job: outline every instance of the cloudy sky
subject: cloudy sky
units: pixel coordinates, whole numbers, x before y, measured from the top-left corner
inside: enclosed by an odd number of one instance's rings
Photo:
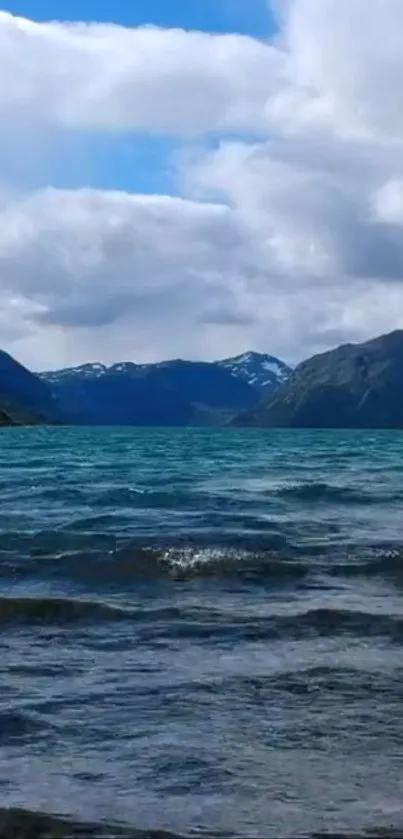
[[[11,0],[0,15],[0,345],[34,370],[86,361],[155,360],[165,357],[216,358],[250,349],[273,352],[291,363],[342,341],[360,340],[403,325],[403,0],[272,0],[117,0]]]

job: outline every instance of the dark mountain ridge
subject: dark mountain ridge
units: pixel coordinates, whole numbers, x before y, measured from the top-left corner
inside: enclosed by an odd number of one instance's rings
[[[105,425],[147,425],[155,426],[214,425],[221,424],[241,411],[255,407],[266,393],[279,386],[289,371],[287,364],[266,354],[246,353],[241,356],[217,362],[189,361],[177,359],[147,364],[123,362],[108,367],[99,363],[89,364],[39,374],[41,378],[54,392],[65,416],[73,423]]]
[[[20,425],[56,422],[60,420],[60,409],[56,395],[52,392],[51,388],[36,375],[29,371],[6,352],[0,350],[0,425]]]
[[[108,367],[98,363],[39,374],[32,373],[3,351],[0,355],[0,424],[29,424],[40,422],[93,425],[124,425],[169,426],[218,425],[245,409],[251,409],[257,405],[263,392],[278,386],[277,371],[280,379],[288,368],[280,361],[264,354],[251,353],[221,362],[196,362],[177,359],[154,364],[136,364],[132,362],[122,362]]]
[[[403,330],[396,331],[359,344],[346,344],[303,361],[292,371],[273,357],[250,353],[220,362],[196,362],[176,360],[152,364],[121,363],[108,368],[99,363],[38,375],[31,373],[6,353],[0,353],[0,424],[29,424],[39,422],[53,422],[74,424],[158,426],[231,425],[250,427],[350,428],[403,428]],[[268,383],[267,374],[275,372],[275,382]]]
[[[403,428],[403,330],[396,331],[359,344],[347,344],[308,359],[297,366],[286,383],[254,409],[241,414],[233,421],[238,425],[264,427],[349,428]]]
[[[70,414],[72,420],[86,424],[117,425],[173,426],[177,425],[208,424],[219,421],[220,412],[235,414],[246,407],[251,408],[259,401],[260,395],[245,382],[236,378],[226,371],[205,362],[172,361],[160,364],[143,366],[132,364],[116,365],[104,370],[102,374],[91,375],[63,374],[58,380],[48,381],[54,392],[65,415]]]

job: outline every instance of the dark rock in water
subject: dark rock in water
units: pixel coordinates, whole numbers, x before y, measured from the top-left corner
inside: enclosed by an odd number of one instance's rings
[[[298,365],[288,381],[272,396],[257,407],[240,415],[234,420],[234,424],[242,426],[322,428],[403,428],[403,331],[397,331],[361,344],[345,345],[307,360]]]
[[[17,809],[1,809],[0,814],[0,839],[176,839],[172,833],[161,831],[149,831],[133,830],[117,825],[98,825],[91,823],[80,822],[42,813],[38,813]]]
[[[186,839],[172,833],[160,830],[137,830],[118,825],[103,825],[74,821],[62,817],[16,809],[0,809],[0,839]],[[322,832],[311,835],[310,839],[403,839],[403,831],[398,829],[382,829],[367,830],[361,833],[328,833]],[[214,839],[215,835],[212,831],[210,839]],[[221,837],[226,835],[220,832]],[[301,836],[300,839],[309,839]]]
[[[397,828],[374,828],[364,830],[358,833],[345,833],[323,832],[311,834],[311,837],[301,837],[301,839],[403,839],[403,829]]]
[[[0,811],[0,839],[64,839],[68,837],[84,839],[84,837],[102,837],[100,830],[93,825],[75,823],[49,815],[32,813],[27,811],[11,809]]]
[[[0,406],[0,427],[27,426],[31,426],[47,424],[53,422],[40,415],[36,414],[22,406],[13,404],[13,405],[8,404]]]

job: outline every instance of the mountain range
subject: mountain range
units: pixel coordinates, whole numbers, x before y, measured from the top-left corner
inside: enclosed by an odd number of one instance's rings
[[[221,424],[241,411],[257,407],[263,396],[280,386],[290,372],[290,368],[278,359],[268,355],[249,352],[237,357],[216,362],[188,361],[180,359],[147,364],[123,362],[108,367],[97,363],[41,373],[40,377],[51,389],[60,406],[63,415],[67,421],[84,424],[165,426],[202,425]]]
[[[285,381],[291,370],[284,362],[267,354],[249,352],[239,356],[215,362],[186,361],[181,359],[147,364],[123,362],[110,366],[96,363],[35,374],[28,371],[5,353],[1,353],[0,374],[0,412],[3,405],[13,405],[13,411],[8,414],[11,424],[19,423],[17,407],[27,412],[27,420],[89,425],[131,425],[164,426],[213,425],[222,424],[242,411],[256,407],[263,397],[278,387]]]
[[[150,364],[121,363],[109,366],[97,363],[36,374],[29,371],[5,352],[0,352],[0,425],[47,423],[92,425],[161,426],[231,425],[249,427],[354,428],[403,428],[403,330],[398,330],[360,344],[346,344],[303,361],[293,370],[280,360],[270,355],[252,352],[214,362],[174,360]]]

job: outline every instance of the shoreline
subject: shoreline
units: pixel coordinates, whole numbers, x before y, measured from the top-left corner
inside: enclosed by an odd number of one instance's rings
[[[72,819],[68,817],[17,808],[0,808],[0,839],[187,839],[186,834],[176,834],[169,831],[154,829],[138,829],[128,826],[88,822]],[[322,831],[292,837],[292,839],[403,839],[403,825],[402,828],[392,827],[367,828],[362,831],[347,832],[343,831]],[[214,839],[216,835],[212,832],[204,836]],[[227,839],[232,839],[230,833]],[[233,839],[242,839],[234,836]],[[222,830],[219,835],[223,837]],[[243,839],[249,839],[246,835]]]

